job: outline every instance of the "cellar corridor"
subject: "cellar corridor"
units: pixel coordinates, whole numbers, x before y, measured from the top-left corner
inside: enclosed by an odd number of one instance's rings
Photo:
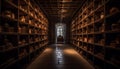
[[[43,51],[43,53],[36,58],[28,67],[27,69],[93,69],[93,67],[78,53],[69,45],[65,44],[55,44],[51,45]]]
[[[0,69],[120,69],[120,0],[0,0]]]

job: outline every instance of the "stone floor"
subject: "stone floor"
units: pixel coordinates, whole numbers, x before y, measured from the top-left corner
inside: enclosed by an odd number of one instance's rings
[[[86,60],[73,49],[70,45],[64,44],[55,44],[51,45],[43,51],[43,53],[36,58],[27,68],[28,69],[94,69]]]

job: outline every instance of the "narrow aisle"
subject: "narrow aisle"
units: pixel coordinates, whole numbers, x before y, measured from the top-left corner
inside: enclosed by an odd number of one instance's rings
[[[55,44],[50,46],[46,49],[45,50],[41,55],[36,58],[38,59],[34,59],[36,60],[32,62],[27,68],[28,69],[93,69],[91,65],[88,65],[90,64],[86,62],[73,48],[68,45],[62,44]]]

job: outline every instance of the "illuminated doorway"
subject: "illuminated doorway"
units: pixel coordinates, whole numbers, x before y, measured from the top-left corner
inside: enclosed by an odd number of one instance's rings
[[[55,27],[56,31],[55,29],[56,34],[56,38],[55,43],[65,43],[66,38],[65,33],[66,29],[66,25],[62,23],[58,23],[55,25],[56,29]]]

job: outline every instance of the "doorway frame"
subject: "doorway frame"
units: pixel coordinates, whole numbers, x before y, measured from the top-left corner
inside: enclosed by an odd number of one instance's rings
[[[63,37],[64,39],[63,44],[66,43],[66,24],[64,23],[56,23],[55,26],[55,43],[57,44],[58,43],[57,40],[57,30],[58,26],[63,26]]]

